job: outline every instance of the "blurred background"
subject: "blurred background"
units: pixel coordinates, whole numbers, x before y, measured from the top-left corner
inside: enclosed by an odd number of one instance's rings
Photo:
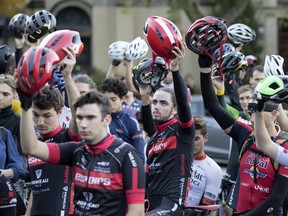
[[[239,22],[247,25],[254,29],[257,33],[256,43],[244,47],[242,51],[245,55],[253,55],[257,56],[259,65],[263,63],[266,54],[280,54],[284,59],[288,59],[288,0],[188,0],[1,0],[0,9],[0,38],[1,44],[8,44],[12,49],[14,46],[14,39],[9,35],[8,26],[10,19],[17,13],[25,13],[30,16],[35,12],[41,9],[45,9],[54,14],[57,20],[57,30],[63,29],[67,29],[79,31],[85,47],[82,54],[77,61],[76,71],[85,71],[94,78],[95,82],[101,81],[105,75],[110,64],[110,60],[107,54],[107,48],[113,41],[122,40],[129,42],[138,36],[142,36],[142,30],[145,22],[148,17],[153,15],[157,15],[165,17],[173,21],[178,27],[184,36],[187,28],[197,19],[207,15],[211,15],[223,18],[227,21],[227,26]],[[199,83],[199,72],[197,61],[197,56],[188,50],[186,56],[182,64],[182,69],[183,74],[192,73],[196,82]],[[138,63],[134,61],[134,66]],[[125,71],[120,68],[119,71]]]

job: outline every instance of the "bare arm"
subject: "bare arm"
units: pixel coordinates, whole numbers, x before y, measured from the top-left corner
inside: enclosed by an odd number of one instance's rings
[[[137,96],[140,96],[140,94],[134,86],[132,80],[133,61],[132,60],[130,61],[125,59],[123,60],[122,61],[125,67],[125,77],[127,88],[131,91]]]
[[[126,216],[144,216],[144,204],[128,204],[128,210]]]
[[[31,215],[31,211],[32,207],[33,197],[32,193],[30,193],[29,199],[25,214],[24,216],[30,216]]]
[[[254,130],[256,138],[256,144],[258,148],[266,154],[273,159],[275,159],[277,154],[278,149],[278,145],[272,141],[265,126],[264,117],[264,116],[263,112],[256,112],[255,115]]]
[[[32,110],[31,108],[26,111],[23,108],[20,124],[20,132],[21,146],[24,154],[33,156],[41,160],[46,161],[47,161],[49,155],[49,151],[47,146],[44,142],[38,141],[38,140],[35,133],[32,115]]]
[[[78,129],[75,121],[76,117],[76,113],[74,108],[74,104],[76,101],[79,96],[80,98],[80,93],[71,75],[76,62],[76,55],[72,49],[63,48],[63,49],[67,54],[68,58],[66,57],[61,63],[61,65],[65,66],[62,72],[65,82],[66,90],[70,109],[71,109],[72,118],[69,124],[69,128],[73,135],[79,134]]]

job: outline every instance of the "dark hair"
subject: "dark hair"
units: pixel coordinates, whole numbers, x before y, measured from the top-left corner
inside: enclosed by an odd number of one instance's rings
[[[257,65],[253,67],[251,71],[251,77],[253,77],[254,70],[255,72],[256,70],[262,73],[264,73],[264,67],[261,65]]]
[[[176,108],[177,107],[176,98],[174,90],[174,88],[168,87],[162,87],[157,90],[158,91],[163,91],[169,93],[171,96],[171,98],[173,106],[174,107]]]
[[[194,116],[195,125],[195,129],[197,130],[201,130],[200,131],[203,136],[207,135],[206,121],[202,118],[199,116]]]
[[[74,82],[77,83],[83,83],[88,84],[90,89],[95,89],[95,90],[97,89],[97,85],[96,84],[91,77],[84,73],[79,73],[73,76],[73,78]]]
[[[106,78],[102,83],[101,90],[103,93],[108,92],[112,92],[119,96],[119,98],[123,98],[128,92],[128,88],[126,86],[124,82],[116,78]]]
[[[250,85],[246,84],[247,85],[244,85],[240,87],[239,88],[237,91],[237,92],[240,97],[240,93],[241,94],[244,92],[250,91],[253,95],[254,90]]]
[[[83,95],[79,97],[74,105],[75,110],[77,110],[77,108],[81,107],[87,104],[96,104],[98,105],[103,119],[106,115],[111,114],[111,110],[110,101],[108,97],[101,93],[96,91],[97,90],[92,90]]]
[[[42,110],[54,108],[56,112],[58,112],[63,108],[64,104],[63,98],[59,90],[55,88],[51,88],[50,86],[44,86],[40,91],[35,94],[32,101],[34,106]]]

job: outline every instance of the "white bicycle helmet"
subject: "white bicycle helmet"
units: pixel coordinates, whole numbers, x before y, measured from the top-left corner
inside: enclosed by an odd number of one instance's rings
[[[249,44],[256,40],[256,32],[248,26],[244,24],[240,23],[236,23],[228,27],[228,36],[231,41],[236,45],[241,43],[245,44]]]
[[[265,59],[264,68],[264,72],[266,76],[273,76],[273,75],[277,76],[281,75],[285,75],[284,69],[284,58],[279,55],[266,55]]]
[[[135,60],[143,57],[147,54],[148,50],[148,46],[146,42],[142,39],[139,37],[138,37],[131,41],[127,48],[125,52],[126,58],[128,60]]]
[[[125,52],[129,44],[128,42],[124,41],[115,41],[117,42],[113,42],[108,48],[108,56],[113,60],[120,60],[120,61],[124,59],[125,57]]]

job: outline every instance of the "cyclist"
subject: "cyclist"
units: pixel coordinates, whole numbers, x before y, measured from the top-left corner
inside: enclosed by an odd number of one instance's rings
[[[219,165],[211,158],[205,154],[204,147],[205,144],[208,140],[208,135],[205,120],[198,116],[194,116],[195,126],[196,131],[195,134],[194,150],[193,151],[194,155],[194,159],[192,165],[192,173],[190,187],[186,204],[185,215],[192,215],[193,209],[188,207],[204,205],[214,205],[219,193],[222,177],[222,171]]]
[[[184,80],[179,70],[179,65],[185,54],[186,46],[182,40],[180,44],[181,49],[175,46],[172,52],[177,57],[171,61],[171,67],[174,89],[165,87],[158,89],[153,96],[151,107],[150,104],[150,93],[152,89],[149,85],[140,85],[140,91],[142,103],[143,126],[147,133],[151,137],[147,145],[146,186],[146,190],[148,203],[146,216],[159,215],[179,216],[183,214],[183,210],[189,183],[190,174],[192,159],[193,140],[195,131],[194,125],[194,121],[191,115],[189,103],[187,97],[187,88]]]
[[[220,106],[213,89],[211,78],[211,59],[205,55],[199,55],[199,65],[201,69],[201,88],[205,106],[225,132],[237,142],[238,151],[240,152],[243,145],[245,149],[247,139],[254,141],[251,145],[251,148],[246,149],[241,157],[239,173],[235,187],[232,189],[228,204],[233,207],[237,215],[242,215],[249,212],[247,215],[276,215],[282,215],[282,210],[281,206],[286,194],[282,190],[288,186],[287,172],[285,167],[280,167],[279,171],[275,173],[273,164],[268,157],[258,151],[253,136],[253,129],[247,125],[234,119]],[[273,125],[277,117],[277,106],[268,106],[266,111],[267,113],[267,118],[265,122],[266,128],[269,128],[269,134],[277,139],[281,138],[280,127]]]
[[[26,215],[67,215],[73,213],[73,204],[71,201],[71,197],[73,193],[72,184],[72,171],[71,167],[62,165],[55,165],[44,162],[30,155],[28,158],[29,171],[31,183],[31,193]],[[64,104],[63,98],[59,90],[53,87],[46,86],[41,89],[41,93],[36,93],[33,98],[32,103],[33,122],[39,134],[38,139],[44,142],[58,142],[79,141],[80,137],[77,130],[73,119],[67,128],[63,127],[59,122],[59,120]],[[76,92],[71,97],[71,92],[75,92],[73,84],[71,84],[71,73],[75,63],[75,57],[71,50],[65,50],[70,57],[64,60],[60,63],[66,66],[61,72],[66,82],[66,87],[69,99],[69,102],[73,103],[77,96]],[[31,58],[38,57],[36,54],[31,56]],[[24,53],[24,57],[29,54]],[[42,59],[42,62],[48,63]],[[51,202],[47,202],[47,200],[51,200]],[[39,72],[35,70],[34,73]]]

